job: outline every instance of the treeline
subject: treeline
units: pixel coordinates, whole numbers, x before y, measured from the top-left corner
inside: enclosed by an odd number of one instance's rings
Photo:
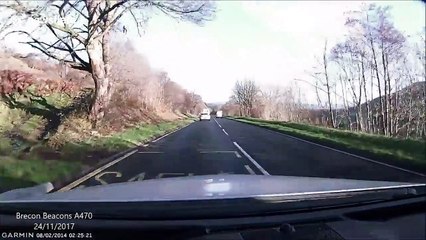
[[[177,83],[171,80],[166,71],[152,69],[149,64],[146,58],[139,53],[134,47],[131,42],[116,37],[117,40],[111,42],[111,65],[114,66],[111,71],[111,75],[113,86],[109,110],[105,117],[109,119],[119,117],[124,113],[134,118],[141,114],[156,115],[162,118],[172,118],[178,114],[190,114],[195,115],[202,111],[204,103],[200,95],[188,91]]]
[[[112,83],[110,102],[104,110],[105,114],[102,120],[101,126],[112,124],[122,128],[127,124],[143,122],[157,122],[163,120],[172,120],[187,114],[198,114],[204,106],[201,96],[186,90],[169,78],[167,72],[153,69],[145,58],[134,47],[130,42],[120,40],[110,42],[111,56],[110,64],[114,66],[111,70],[110,79]],[[48,60],[42,56],[31,54],[25,56],[14,53],[10,50],[1,53],[0,60],[5,63],[0,69],[0,100],[11,108],[20,108],[28,112],[37,104],[45,102],[44,108],[49,106],[53,112],[50,114],[63,114],[61,108],[65,109],[71,106],[78,107],[80,117],[89,117],[91,100],[93,96],[95,87],[91,74],[71,68],[60,62]],[[82,95],[86,96],[82,103]]]
[[[163,14],[173,18],[198,24],[202,24],[213,19],[215,15],[216,7],[215,2],[181,1],[120,1],[116,2],[107,0],[65,1],[60,6],[54,1],[45,1],[35,2],[14,0],[0,5],[0,9],[4,15],[0,24],[0,36],[9,37],[20,35],[27,39],[23,42],[35,50],[48,57],[62,62],[71,68],[87,72],[92,76],[94,91],[89,108],[90,112],[89,117],[93,127],[96,128],[98,123],[102,121],[105,116],[115,90],[119,88],[115,83],[111,76],[116,67],[111,64],[112,58],[112,51],[110,42],[114,40],[114,33],[120,32],[126,35],[128,30],[132,30],[140,35],[149,18],[155,14]],[[23,26],[36,26],[30,31]]]
[[[425,103],[426,99],[425,70],[425,28],[421,34],[410,36],[405,34],[396,28],[393,23],[389,8],[372,4],[364,5],[358,10],[346,13],[347,17],[345,24],[347,31],[344,40],[330,47],[325,41],[321,56],[316,56],[318,61],[317,65],[312,67],[310,79],[296,79],[306,82],[312,87],[317,100],[317,106],[313,107],[303,104],[297,85],[285,88],[265,89],[257,86],[253,80],[240,81],[235,84],[233,98],[223,107],[238,115],[251,116],[278,120],[303,122],[337,128],[391,136],[425,138],[426,132]],[[248,102],[246,98],[253,98]]]

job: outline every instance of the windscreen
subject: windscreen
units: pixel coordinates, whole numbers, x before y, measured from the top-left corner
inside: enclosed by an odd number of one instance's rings
[[[301,177],[311,191],[359,189],[360,182],[352,183],[347,180],[426,183],[425,54],[425,4],[420,1],[380,1],[376,2],[346,1],[321,2],[304,1],[0,1],[0,193],[40,185],[36,193],[46,196],[78,190],[100,189],[117,184],[140,184],[133,193],[160,199],[172,196],[214,198],[241,197],[268,194],[304,193],[306,188],[285,188],[291,182],[295,185]],[[126,188],[117,188],[117,193],[108,196],[126,196]]]

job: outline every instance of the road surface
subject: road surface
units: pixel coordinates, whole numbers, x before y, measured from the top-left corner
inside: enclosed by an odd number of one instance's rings
[[[195,122],[184,128],[159,139],[144,147],[142,146],[77,180],[61,189],[65,190],[89,186],[122,182],[139,181],[159,178],[214,174],[253,174],[319,177],[412,182],[426,182],[425,177],[393,166],[385,165],[354,155],[339,151],[255,126],[223,118],[218,119],[213,117],[211,121],[202,121]]]

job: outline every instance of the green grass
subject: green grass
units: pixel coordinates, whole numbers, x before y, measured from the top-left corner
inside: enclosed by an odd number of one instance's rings
[[[56,180],[72,175],[79,172],[81,168],[81,164],[77,161],[73,162],[69,162],[56,160],[46,160],[34,158],[26,159],[19,159],[12,156],[0,156],[0,190],[4,191],[15,188],[32,186],[33,185]]]
[[[142,124],[110,136],[93,138],[89,140],[82,143],[83,145],[110,150],[110,151],[119,150],[124,150],[144,143],[154,138],[176,129],[185,126],[192,121],[188,119],[184,119],[186,120],[182,120],[157,124]]]
[[[21,124],[17,130],[22,136],[26,136],[27,139],[35,140],[40,133],[40,128],[41,128],[43,124],[43,120],[42,117],[38,116],[31,116],[29,119],[22,124]]]
[[[5,155],[10,153],[13,149],[12,143],[7,138],[3,137],[0,136],[0,155]]]
[[[426,162],[425,158],[426,154],[426,144],[424,140],[404,139],[393,138],[384,136],[346,131],[297,123],[273,121],[264,120],[252,118],[233,118],[235,120],[263,127],[305,139],[320,143],[324,143],[330,145],[340,147],[351,150],[361,151],[380,158],[408,162],[412,163],[416,166],[426,167]]]
[[[85,162],[85,164],[92,165],[94,160],[106,157],[150,141],[157,137],[158,137],[188,124],[193,120],[187,119],[178,121],[159,123],[161,124],[141,124],[123,131],[109,136],[95,137],[78,142],[67,142],[60,150],[64,160],[65,159],[71,161],[79,160]],[[91,159],[87,159],[89,155]]]

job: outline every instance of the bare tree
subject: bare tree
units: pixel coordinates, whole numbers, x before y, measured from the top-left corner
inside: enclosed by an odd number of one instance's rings
[[[342,77],[340,84],[344,85],[343,94],[348,90],[352,98],[352,105],[354,105],[356,109],[356,130],[365,130],[365,126],[362,108],[362,93],[365,88],[366,81],[365,76],[365,65],[363,57],[364,53],[360,47],[361,44],[356,39],[352,38],[348,38],[345,42],[337,44],[338,45],[334,46],[331,52],[332,58],[339,66],[343,73],[339,75],[341,79]],[[346,102],[346,98],[343,99],[345,106],[346,104],[345,108],[349,107]]]
[[[301,97],[300,88],[295,84],[292,85],[283,87],[278,85],[272,86],[264,86],[260,87],[260,93],[259,98],[261,102],[263,107],[261,116],[266,119],[276,120],[283,121],[300,121],[300,111],[302,107],[301,101]]]
[[[186,92],[185,97],[185,103],[184,101],[185,110],[191,114],[197,114],[203,109],[201,109],[202,107],[201,106],[203,102],[201,96],[193,92]]]
[[[259,90],[254,80],[244,79],[246,80],[241,81],[237,81],[234,86],[233,93],[233,97],[238,105],[240,106],[240,115],[245,116],[252,116],[253,105],[259,92]]]
[[[406,40],[402,33],[395,28],[391,20],[389,11],[390,7],[380,7],[373,4],[364,6],[360,11],[352,12],[345,24],[352,30],[358,30],[358,39],[360,39],[360,43],[365,45],[369,51],[370,64],[372,68],[373,73],[372,77],[376,80],[379,97],[378,126],[382,133],[387,135],[391,135],[395,133],[395,109],[394,97],[392,95],[395,89],[397,79],[392,76],[392,71],[398,68],[398,62],[403,58],[404,52],[402,51]],[[361,56],[362,64],[364,58],[367,54],[364,50]],[[362,75],[364,79],[366,75]]]
[[[320,108],[324,107],[323,106],[321,96],[321,92],[326,94],[326,106],[328,114],[326,118],[327,126],[336,127],[336,121],[335,114],[333,110],[332,94],[335,92],[335,82],[330,78],[329,69],[329,59],[327,47],[327,41],[325,41],[323,51],[321,57],[317,57],[317,65],[313,69],[314,72],[309,74],[315,79],[315,84],[309,83],[307,84],[313,85],[315,88],[318,103]],[[306,82],[305,80],[301,80],[302,81]],[[301,79],[297,79],[295,80],[299,80]]]
[[[90,113],[90,117],[94,126],[103,118],[105,110],[111,98],[113,83],[110,79],[110,73],[111,69],[109,44],[111,31],[116,28],[119,21],[126,14],[133,19],[138,31],[142,28],[147,18],[147,12],[151,10],[157,10],[175,19],[185,20],[200,24],[213,18],[214,12],[214,3],[202,1],[164,1],[140,0],[136,1],[126,0],[101,0],[47,1],[43,2],[33,1],[22,1],[16,0],[0,4],[0,9],[6,9],[13,12],[12,17],[17,19],[32,20],[38,22],[41,29],[46,30],[50,33],[49,37],[55,40],[44,40],[42,36],[37,36],[33,33],[21,29],[13,32],[26,35],[29,39],[25,43],[54,59],[68,64],[73,68],[81,69],[90,72],[94,81],[94,95]]]

